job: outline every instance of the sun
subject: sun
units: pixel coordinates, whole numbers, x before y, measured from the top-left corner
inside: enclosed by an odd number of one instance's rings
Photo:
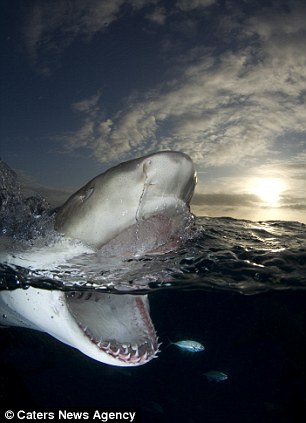
[[[252,192],[260,198],[264,202],[271,204],[275,204],[279,202],[281,193],[283,192],[285,188],[284,184],[282,180],[278,178],[259,178],[254,181],[254,185],[252,187]]]

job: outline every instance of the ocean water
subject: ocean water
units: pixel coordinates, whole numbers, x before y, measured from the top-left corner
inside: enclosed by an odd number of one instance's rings
[[[79,246],[74,246],[79,254],[76,259],[67,258],[64,266],[55,262],[52,272],[42,268],[35,270],[21,265],[25,253],[20,249],[18,264],[1,264],[1,289],[25,289],[30,285],[46,289],[76,289],[85,290],[100,289],[122,295],[126,292],[149,293],[152,319],[162,344],[158,358],[143,366],[132,368],[118,368],[98,363],[45,334],[20,328],[0,329],[1,348],[0,403],[30,408],[107,407],[115,406],[140,407],[143,421],[226,422],[305,422],[306,368],[306,236],[305,225],[295,222],[254,222],[223,218],[202,217],[196,219],[194,233],[177,251],[158,256],[146,256],[115,263],[112,258],[96,261],[90,274],[87,261],[92,253],[79,250]],[[203,352],[187,354],[168,344],[174,340],[195,339],[206,347]],[[228,379],[217,383],[207,380],[204,374],[212,370],[227,373]],[[44,247],[38,243],[40,250],[32,265],[38,262]],[[75,281],[78,268],[82,277]]]
[[[139,408],[142,422],[262,422],[293,423],[306,421],[305,397],[306,391],[306,226],[297,222],[272,221],[256,222],[226,218],[196,217],[191,231],[177,250],[164,254],[120,259],[105,255],[98,255],[80,243],[62,238],[52,230],[52,217],[42,199],[32,199],[25,204],[17,190],[12,173],[8,186],[15,197],[2,190],[0,253],[0,290],[26,289],[30,286],[43,289],[99,291],[123,295],[127,293],[148,294],[152,319],[162,344],[157,358],[142,366],[131,368],[120,368],[99,363],[45,334],[21,328],[0,328],[0,408],[38,410],[116,407]],[[170,342],[185,340],[198,341],[206,347],[203,352],[185,353],[174,346]],[[212,371],[225,373],[229,378],[218,382],[209,381],[205,374]]]

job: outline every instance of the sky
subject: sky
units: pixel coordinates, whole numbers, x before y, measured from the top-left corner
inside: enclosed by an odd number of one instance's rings
[[[3,0],[1,4],[0,48],[1,56],[0,74],[1,94],[0,157],[19,174],[29,193],[34,189],[47,197],[52,204],[60,203],[72,192],[100,173],[121,162],[158,151],[171,149],[187,153],[194,161],[199,178],[191,209],[197,215],[230,217],[255,220],[293,220],[306,223],[306,6],[305,0],[168,0]]]

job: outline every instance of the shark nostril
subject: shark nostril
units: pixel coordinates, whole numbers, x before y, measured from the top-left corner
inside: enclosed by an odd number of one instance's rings
[[[145,161],[143,165],[143,171],[146,177],[147,177],[147,173],[150,167],[151,167],[152,161],[153,160],[149,159]]]

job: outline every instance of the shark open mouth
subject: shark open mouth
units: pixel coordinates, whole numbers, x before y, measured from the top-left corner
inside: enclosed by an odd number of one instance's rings
[[[87,338],[103,352],[111,356],[115,359],[127,365],[137,365],[144,364],[154,358],[159,351],[158,339],[149,314],[149,306],[147,296],[123,294],[125,295],[108,294],[97,292],[74,292],[65,293],[67,306],[70,313]]]

